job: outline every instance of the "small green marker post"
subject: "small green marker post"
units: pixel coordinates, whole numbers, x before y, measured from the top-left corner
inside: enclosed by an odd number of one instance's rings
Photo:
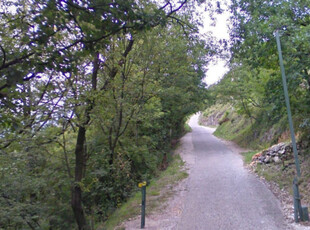
[[[145,226],[145,216],[146,200],[146,185],[147,183],[145,182],[139,183],[139,188],[141,188],[142,196],[141,214],[141,228],[142,230]]]

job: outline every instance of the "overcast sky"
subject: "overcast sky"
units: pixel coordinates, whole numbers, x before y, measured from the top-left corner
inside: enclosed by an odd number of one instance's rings
[[[200,29],[202,33],[207,32],[212,32],[215,37],[219,39],[229,39],[228,26],[229,13],[228,12],[224,12],[221,14],[216,16],[216,24],[215,26],[211,26],[211,21],[207,13],[203,13],[204,17],[203,21],[204,27]],[[225,65],[225,60],[218,60],[214,62],[213,62],[208,65],[208,70],[206,74],[205,82],[209,85],[216,83],[228,70],[228,69]],[[224,3],[223,5],[222,3],[221,8],[225,8]]]

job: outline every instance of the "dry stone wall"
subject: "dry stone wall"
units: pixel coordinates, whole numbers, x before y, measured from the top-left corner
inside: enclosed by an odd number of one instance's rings
[[[293,158],[293,151],[292,144],[290,143],[279,143],[259,153],[255,154],[252,158],[252,163],[266,164],[273,163],[280,163],[286,160]],[[297,145],[297,150],[301,150],[301,145],[299,142]]]

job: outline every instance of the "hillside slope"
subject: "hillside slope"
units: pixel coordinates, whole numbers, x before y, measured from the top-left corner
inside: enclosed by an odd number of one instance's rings
[[[254,150],[243,153],[245,164],[254,172],[272,185],[276,184],[276,186],[271,186],[273,190],[278,196],[286,198],[281,200],[292,210],[292,200],[287,198],[289,193],[291,198],[292,192],[292,182],[295,175],[295,167],[292,150],[290,142],[290,137],[283,117],[280,122],[269,127],[263,123],[259,124],[245,116],[238,114],[232,105],[216,105],[212,106],[202,113],[200,117],[200,123],[205,126],[216,125],[217,129],[213,134],[224,139],[233,141],[243,147]],[[300,183],[300,190],[302,198],[302,204],[306,206],[310,205],[310,167],[309,142],[299,137],[298,142],[299,160],[300,160],[302,176]],[[215,117],[217,121],[217,124],[212,123]]]
[[[214,134],[219,137],[236,142],[239,146],[255,149],[263,149],[277,143],[289,140],[289,133],[287,124],[287,118],[283,117],[278,123],[272,124],[264,120],[260,120],[260,121],[249,118],[244,114],[240,114],[233,105],[227,104],[215,104],[207,109],[201,114],[200,121],[201,125],[210,126],[217,127],[217,128]]]

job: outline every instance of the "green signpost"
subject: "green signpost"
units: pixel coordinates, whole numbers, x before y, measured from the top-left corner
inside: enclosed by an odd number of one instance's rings
[[[146,184],[147,184],[146,182],[142,182],[141,184],[140,182],[138,186],[141,188],[142,196],[141,212],[141,228],[142,230],[145,226],[145,215],[146,199]]]
[[[295,222],[298,222],[299,220],[304,221],[309,221],[308,211],[308,207],[303,207],[301,206],[301,202],[298,185],[299,184],[299,180],[301,176],[300,165],[298,157],[298,153],[297,148],[293,124],[291,112],[289,97],[288,93],[286,77],[285,72],[283,61],[281,46],[280,39],[278,31],[276,31],[276,39],[279,56],[280,67],[282,75],[283,88],[284,92],[287,110],[289,124],[290,130],[293,149],[295,164],[296,168],[297,178],[295,177],[293,182],[294,202],[294,214]]]

